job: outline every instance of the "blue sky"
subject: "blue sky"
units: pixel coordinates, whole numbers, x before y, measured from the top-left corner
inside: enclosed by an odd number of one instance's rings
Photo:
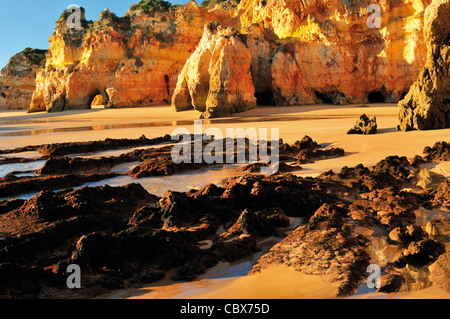
[[[0,0],[0,69],[4,67],[12,56],[21,51],[27,47],[43,49],[48,49],[49,45],[48,40],[55,27],[55,23],[63,11],[72,4],[76,4],[85,8],[87,20],[98,20],[100,12],[107,8],[112,12],[119,16],[123,16],[132,4],[139,2],[139,0],[31,0],[23,0],[19,1],[7,0]],[[173,0],[169,3],[176,4],[185,4],[189,0]],[[198,0],[197,3],[202,2]]]

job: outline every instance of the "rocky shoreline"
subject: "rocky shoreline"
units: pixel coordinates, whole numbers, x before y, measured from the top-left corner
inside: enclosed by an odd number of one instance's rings
[[[48,159],[43,168],[34,172],[36,176],[18,177],[11,173],[0,180],[0,194],[13,194],[33,190],[41,191],[32,198],[0,201],[0,297],[5,298],[91,298],[110,290],[141,286],[163,278],[170,269],[178,268],[173,280],[190,281],[220,262],[234,262],[262,250],[263,254],[249,275],[260,272],[271,265],[284,264],[306,274],[325,275],[339,285],[339,296],[351,296],[368,277],[367,266],[377,260],[382,268],[380,292],[393,292],[426,288],[434,284],[448,292],[450,276],[448,266],[449,218],[441,218],[419,226],[415,213],[417,209],[450,209],[450,183],[446,178],[435,187],[419,187],[421,164],[449,160],[450,146],[444,141],[425,148],[423,156],[417,156],[409,162],[406,157],[390,156],[369,167],[362,166],[344,167],[338,172],[328,171],[316,177],[298,177],[289,172],[301,171],[300,163],[323,159],[329,156],[346,156],[345,150],[324,147],[306,136],[293,144],[280,142],[280,172],[274,175],[261,175],[256,172],[224,180],[221,185],[211,184],[200,189],[183,192],[168,191],[161,197],[150,194],[139,184],[140,177],[173,174],[212,165],[207,163],[174,164],[168,155],[172,148],[167,137],[153,139],[115,140],[34,146],[25,150],[37,150]],[[113,173],[109,172],[112,164],[137,161],[139,165],[125,173],[135,179],[137,183],[116,187],[106,186],[73,188],[81,185],[87,180],[103,180]],[[153,146],[116,156],[86,159],[68,156],[82,152],[95,152],[144,145]],[[82,289],[67,289],[67,267],[75,263],[82,268]],[[301,217],[306,223],[291,232],[285,232],[290,217]],[[258,243],[268,237],[277,239],[278,243],[271,247],[262,248]],[[381,261],[374,258],[388,248],[392,251],[387,260]],[[25,149],[1,151],[10,155]],[[252,167],[243,167],[244,171],[252,171]],[[367,231],[377,231],[377,237]]]

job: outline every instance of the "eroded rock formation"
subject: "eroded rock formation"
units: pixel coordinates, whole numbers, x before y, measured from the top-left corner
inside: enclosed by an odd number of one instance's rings
[[[423,34],[424,12],[431,0],[396,1],[380,5],[382,16],[381,28],[368,28],[367,21],[371,13],[366,10],[369,2],[361,0],[349,3],[335,0],[304,2],[296,0],[275,1],[243,0],[237,6],[224,3],[204,9],[192,1],[184,6],[171,6],[156,10],[145,10],[139,5],[133,5],[125,16],[120,18],[106,10],[95,23],[83,20],[83,29],[68,29],[64,19],[58,20],[55,32],[50,38],[50,54],[44,70],[38,72],[30,111],[54,111],[89,108],[94,97],[100,94],[106,107],[126,107],[168,104],[173,99],[176,110],[185,110],[192,106],[202,112],[208,111],[204,116],[221,116],[228,113],[222,106],[226,103],[230,112],[243,110],[254,107],[255,103],[262,105],[292,105],[322,103],[340,104],[374,102],[397,102],[404,96],[424,65],[427,49]],[[204,45],[208,38],[219,45],[216,56],[210,58]],[[204,31],[206,23],[217,21],[224,25],[216,32]],[[185,79],[177,80],[184,67]],[[236,84],[228,80],[235,81],[239,71],[239,80]],[[195,55],[204,60],[195,60]]]
[[[425,12],[424,23],[425,27],[424,32],[428,50],[426,62],[424,67],[421,71],[418,79],[411,87],[404,100],[399,102],[399,117],[400,123],[399,128],[404,131],[415,129],[421,130],[446,128],[450,127],[450,78],[449,74],[450,64],[450,25],[448,18],[450,15],[450,0],[434,0],[427,8]]]
[[[400,1],[384,5],[380,4],[383,15],[383,22],[380,28],[368,28],[367,21],[369,15],[366,11],[368,3],[361,1],[353,3],[343,3],[336,1],[328,1],[324,4],[315,2],[307,3],[296,1],[276,1],[242,0],[238,7],[238,21],[233,26],[239,30],[252,54],[251,72],[258,104],[283,105],[298,105],[320,103],[345,104],[350,103],[383,102],[397,102],[405,95],[410,85],[416,78],[425,61],[426,46],[423,42],[423,12],[429,2],[418,1],[406,4]],[[177,110],[186,110],[186,95],[179,95],[173,104]],[[206,87],[205,77],[197,76],[189,80],[197,86]],[[178,86],[186,88],[187,83],[180,81]],[[211,36],[205,32],[205,40]],[[209,94],[205,92],[203,99]]]
[[[203,112],[203,118],[224,116],[256,107],[256,102],[250,69],[252,60],[251,52],[239,37],[239,32],[231,27],[224,27],[216,22],[212,22],[205,26],[203,37],[196,50],[187,61],[178,79],[177,87],[173,96],[172,103],[176,110],[195,109]]]
[[[35,89],[35,79],[38,68],[45,64],[45,60],[47,51],[45,50],[26,48],[26,49],[12,57],[6,67],[2,69],[0,79],[0,109],[13,110],[19,110],[17,109],[27,110],[30,104],[33,93]]]
[[[30,111],[60,111],[70,109],[88,109],[96,96],[102,95],[104,106],[115,108],[169,104],[175,87],[178,75],[202,36],[204,24],[209,21],[216,20],[227,22],[225,18],[198,7],[193,1],[177,10],[175,6],[161,10],[143,10],[136,6],[132,6],[124,17],[118,17],[107,10],[102,12],[98,21],[93,22],[82,19],[82,29],[70,29],[63,18],[57,21],[55,32],[50,38],[50,55],[45,68],[37,74],[36,87],[30,107]]]
[[[376,134],[377,132],[377,127],[376,116],[368,116],[364,114],[360,116],[360,117],[356,122],[353,128],[352,128],[346,133],[349,134]]]

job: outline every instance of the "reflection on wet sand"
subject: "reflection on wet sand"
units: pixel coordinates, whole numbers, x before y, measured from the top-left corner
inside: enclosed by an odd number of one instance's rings
[[[161,127],[176,126],[182,126],[193,125],[195,121],[189,120],[181,120],[177,121],[162,121],[156,122],[134,123],[103,125],[82,126],[58,128],[43,129],[16,131],[16,128],[1,127],[0,136],[23,136],[45,134],[63,132],[70,132],[89,131],[114,129],[135,128]],[[293,121],[318,120],[343,119],[353,118],[352,116],[342,115],[334,115],[330,116],[291,116],[275,117],[271,116],[253,117],[238,117],[215,119],[202,120],[202,124],[226,124],[249,123],[253,122],[258,123],[262,122]],[[0,125],[23,124],[29,124],[34,122],[32,121],[20,120],[11,120],[12,124],[7,120],[3,121],[0,121]],[[38,123],[49,123],[52,121],[38,121]],[[2,132],[2,130],[15,130],[8,132]]]

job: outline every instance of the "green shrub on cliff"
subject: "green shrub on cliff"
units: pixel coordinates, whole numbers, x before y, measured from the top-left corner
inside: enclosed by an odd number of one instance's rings
[[[219,21],[211,21],[207,23],[207,28],[211,31],[213,32],[217,30],[219,26],[223,26],[222,25]]]
[[[39,49],[35,49],[28,47],[26,48],[22,51],[19,53],[28,54],[36,53],[39,54],[43,54],[47,52],[47,50]]]
[[[162,0],[141,0],[140,2],[135,5],[133,9],[135,10],[154,11],[168,11],[172,6],[172,4],[166,1]]]
[[[112,27],[119,32],[121,30],[126,32],[131,29],[130,22],[130,16],[119,17],[108,9],[106,9],[100,13],[99,20],[91,23],[87,29],[87,33],[100,32],[104,32],[108,27]]]
[[[49,50],[36,49],[32,49],[34,48],[26,47],[23,51],[19,52],[24,55],[32,64],[36,64],[37,65],[41,63],[42,59],[46,58],[45,57],[45,55],[48,51]]]

